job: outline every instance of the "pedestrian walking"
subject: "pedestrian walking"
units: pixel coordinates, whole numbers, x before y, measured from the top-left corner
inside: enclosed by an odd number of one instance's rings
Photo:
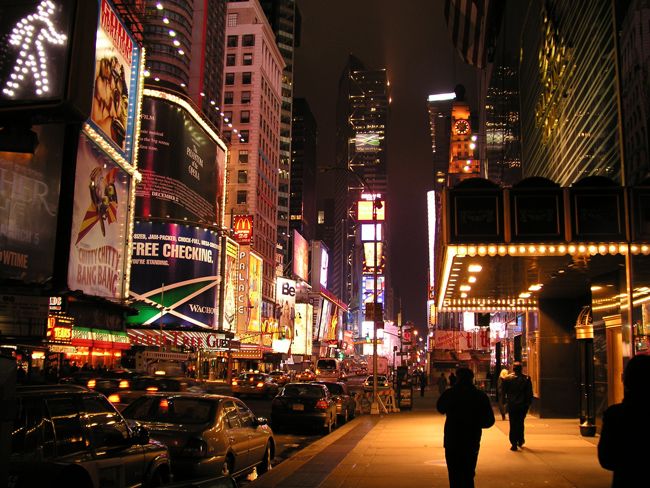
[[[438,390],[440,395],[448,388],[448,381],[446,377],[444,372],[441,372],[440,376],[437,381]]]
[[[452,370],[449,376],[449,386],[452,387],[455,385],[457,380],[455,375]]]
[[[426,374],[423,370],[420,374],[420,396],[423,397],[424,395],[425,388],[427,384],[427,379]]]
[[[495,422],[494,416],[490,400],[486,393],[476,388],[473,382],[473,372],[467,368],[457,368],[457,383],[452,387],[444,391],[437,402],[437,410],[446,416],[444,428],[444,445],[450,488],[473,488],[476,467],[478,459],[482,429],[491,427]]]
[[[496,390],[498,407],[503,420],[507,419],[506,418],[506,406],[504,394],[503,389],[503,383],[504,379],[508,376],[509,372],[508,372],[507,368],[503,368],[501,371],[497,380]]]
[[[598,447],[598,457],[601,467],[613,471],[612,488],[619,488],[639,486],[639,481],[643,476],[640,472],[640,460],[647,458],[650,453],[648,446],[648,440],[650,436],[650,423],[639,419],[645,419],[650,408],[650,355],[638,355],[629,360],[624,372],[624,398],[622,403],[614,404],[605,409]]]
[[[525,418],[533,398],[532,383],[529,376],[523,374],[521,363],[515,362],[513,366],[513,374],[508,375],[503,381],[503,389],[509,421],[509,438],[512,451],[517,451],[519,447],[523,447],[525,441],[524,424]]]

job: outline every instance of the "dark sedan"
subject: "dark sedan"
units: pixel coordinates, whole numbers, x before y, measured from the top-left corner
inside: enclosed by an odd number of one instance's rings
[[[204,478],[222,475],[226,476],[243,475],[256,468],[260,474],[270,469],[275,450],[275,440],[266,419],[255,417],[253,413],[242,401],[229,396],[189,393],[155,393],[138,398],[123,411],[124,417],[138,422],[146,427],[151,437],[167,445],[170,453],[172,470],[175,479]]]
[[[130,381],[130,388],[117,390],[107,393],[108,399],[116,408],[121,411],[129,404],[138,398],[145,395],[157,392],[188,392],[201,393],[205,392],[202,384],[196,380],[184,377],[148,376],[141,376]]]
[[[304,383],[287,383],[273,400],[271,407],[271,423],[276,431],[290,425],[309,425],[324,429],[328,434],[337,424],[337,406],[336,402],[325,385],[316,383]]]
[[[356,401],[350,394],[347,384],[342,382],[333,382],[319,381],[314,383],[316,383],[325,385],[333,397],[336,403],[338,420],[344,423],[355,416]]]

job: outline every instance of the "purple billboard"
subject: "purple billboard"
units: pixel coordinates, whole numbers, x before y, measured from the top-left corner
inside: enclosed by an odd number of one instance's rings
[[[139,310],[139,315],[127,318],[128,323],[142,325],[157,325],[162,324],[177,326],[214,328],[217,324],[217,294],[219,253],[218,248],[218,233],[184,224],[153,222],[136,222],[134,231],[131,270],[130,298],[134,300],[133,307]]]

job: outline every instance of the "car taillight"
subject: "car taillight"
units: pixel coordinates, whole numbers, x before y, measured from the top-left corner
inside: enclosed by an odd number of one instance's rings
[[[154,386],[151,386],[146,388],[146,391],[150,392],[154,392],[158,391],[158,387]]]
[[[121,380],[119,383],[119,388],[124,389],[126,389],[130,387],[129,381],[127,380]]]
[[[233,386],[237,386],[238,383],[237,380],[232,380],[232,384]]]
[[[320,370],[318,368],[315,373],[318,374],[320,374]]]
[[[187,443],[182,450],[182,453],[187,456],[198,457],[205,457],[208,450],[207,445],[204,440],[198,439],[190,439]]]
[[[328,404],[326,400],[320,399],[322,400],[318,400],[315,406],[316,409],[326,409],[328,408]]]
[[[108,396],[108,398],[109,402],[114,403],[120,403],[120,396],[116,394],[112,394]]]
[[[87,382],[87,387],[93,389],[91,388],[95,388],[96,384],[96,381],[93,379],[92,379]]]
[[[256,385],[257,388],[263,388],[264,384],[263,382],[258,382]]]

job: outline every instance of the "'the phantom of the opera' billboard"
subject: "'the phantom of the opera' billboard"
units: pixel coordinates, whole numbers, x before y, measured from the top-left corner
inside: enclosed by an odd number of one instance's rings
[[[124,286],[124,261],[128,215],[129,176],[122,170],[82,133],[79,140],[77,159],[70,257],[68,272],[68,285],[71,290],[80,290],[90,295],[112,298],[123,298]]]
[[[215,232],[188,225],[157,222],[136,222],[134,231],[131,270],[130,297],[135,300],[132,306],[140,311],[138,315],[127,319],[128,323],[144,325],[163,324],[182,326],[215,328],[218,316],[216,303],[218,278],[217,274],[219,257],[217,240],[218,236]]]
[[[94,93],[90,121],[91,125],[100,130],[128,161],[132,161],[133,139],[133,130],[138,99],[139,68],[141,51],[132,35],[122,22],[108,0],[101,0],[100,18],[97,32],[94,87]]]
[[[145,218],[167,218],[212,224],[220,224],[222,216],[221,206],[224,192],[225,151],[193,116],[182,106],[165,99],[145,95],[142,106],[139,151],[139,170],[142,175],[142,181],[136,189],[136,215]]]
[[[237,331],[237,295],[238,273],[238,265],[239,245],[234,241],[226,237],[226,246],[224,270],[223,276],[225,284],[223,314],[224,312],[223,325],[224,330],[235,332]]]
[[[61,123],[32,127],[39,141],[34,153],[17,153],[0,151],[0,279],[9,279],[32,283],[43,283],[52,276],[57,225],[57,221],[63,147],[60,142],[64,136],[64,127]]]

